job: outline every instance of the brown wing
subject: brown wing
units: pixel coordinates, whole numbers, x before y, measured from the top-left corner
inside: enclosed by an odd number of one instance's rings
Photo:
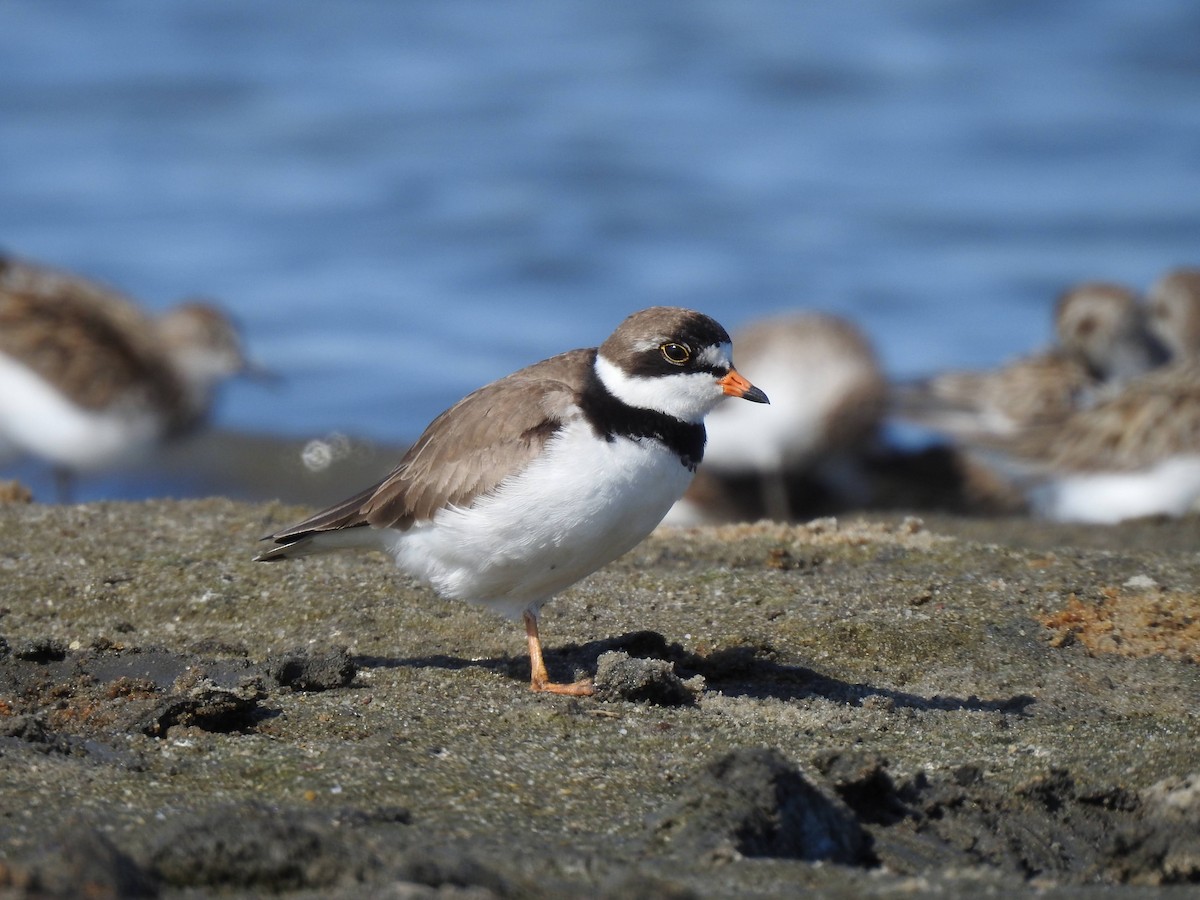
[[[1200,371],[1180,366],[1172,371],[1162,370],[1143,377],[1111,400],[1081,414],[1079,422],[1071,422],[1057,442],[1056,463],[1071,469],[1105,469],[1132,470],[1147,466],[1173,455],[1200,452],[1200,421],[1195,412],[1200,405]]]
[[[535,364],[477,390],[437,417],[384,481],[288,529],[269,536],[275,543],[289,544],[315,533],[365,525],[406,529],[414,523],[430,519],[441,507],[468,506],[479,496],[495,489],[503,480],[523,470],[573,414],[575,401],[597,353],[594,349],[570,351]]]
[[[172,368],[157,347],[147,319],[132,301],[120,294],[73,275],[16,260],[0,259],[0,351],[59,386],[72,401],[87,409],[102,409],[119,396],[169,411],[180,404],[182,388]]]
[[[1067,471],[1107,471],[1136,470],[1176,454],[1200,452],[1200,418],[1194,412],[1200,408],[1200,365],[1190,363],[1154,371],[1132,382],[1121,392],[1088,409],[1076,413],[1058,426],[1031,430],[1016,442],[1015,450],[1019,456]]]

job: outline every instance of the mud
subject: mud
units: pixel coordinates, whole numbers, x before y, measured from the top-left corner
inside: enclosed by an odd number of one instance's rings
[[[16,502],[0,509],[0,896],[562,897],[725,897],[973,895],[1166,897],[1200,884],[1200,685],[1194,624],[1200,617],[1200,521],[1136,522],[1109,529],[1042,526],[1018,519],[890,516],[662,532],[548,606],[541,629],[553,678],[596,677],[597,697],[580,699],[530,694],[522,628],[482,610],[443,602],[374,555],[315,558],[271,567],[251,562],[256,537],[299,516],[298,508],[213,500],[52,507]]]

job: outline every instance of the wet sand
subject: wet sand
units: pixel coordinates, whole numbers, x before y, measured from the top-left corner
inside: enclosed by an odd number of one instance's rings
[[[1200,520],[1132,522],[1114,529],[1045,526],[1018,519],[847,517],[800,526],[756,525],[661,532],[547,606],[542,626],[552,676],[599,673],[600,696],[581,700],[530,694],[522,628],[478,608],[444,602],[375,555],[340,555],[269,565],[251,562],[257,537],[304,514],[302,507],[202,500],[55,507],[17,502],[0,505],[0,886],[5,895],[383,897],[790,897],[805,889],[842,897],[1033,892],[1051,896],[1158,896],[1200,880]]]

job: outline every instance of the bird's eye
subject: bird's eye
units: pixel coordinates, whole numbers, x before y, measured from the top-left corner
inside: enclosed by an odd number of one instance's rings
[[[691,350],[687,345],[673,342],[669,342],[661,345],[660,350],[665,360],[674,365],[684,365],[691,359]]]

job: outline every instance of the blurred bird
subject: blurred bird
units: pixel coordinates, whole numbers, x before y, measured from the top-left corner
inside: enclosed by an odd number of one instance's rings
[[[1148,330],[1170,355],[1169,364],[1124,384],[1087,408],[1076,411],[1051,427],[1034,428],[994,447],[999,465],[1017,473],[1018,482],[1025,484],[1034,512],[1053,520],[1110,523],[1147,515],[1181,515],[1193,509],[1200,498],[1200,269],[1178,267],[1162,276],[1148,290],[1145,305]]]
[[[857,503],[865,499],[866,484],[857,468],[860,456],[873,442],[886,407],[887,386],[871,344],[854,324],[831,314],[808,312],[779,315],[753,322],[734,335],[742,370],[759,383],[770,384],[773,408],[771,416],[746,416],[743,404],[727,404],[715,410],[707,419],[708,443],[704,461],[690,490],[665,519],[667,524],[683,525],[726,520],[767,517],[785,521],[803,514],[813,501],[813,492],[835,496],[838,502]]]
[[[1084,282],[1064,292],[1057,301],[1055,319],[1057,345],[1046,351],[1016,360],[996,370],[942,373],[920,383],[899,386],[893,393],[893,407],[897,417],[918,423],[955,439],[969,442],[1010,437],[1025,429],[1055,423],[1113,393],[1137,377],[1166,362],[1168,352],[1148,328],[1145,313],[1135,293],[1124,286],[1102,282]]]
[[[205,422],[218,384],[235,374],[251,372],[234,326],[218,308],[200,301],[185,302],[156,318],[149,318],[127,297],[79,276],[16,259],[0,256],[0,454],[33,456],[48,462],[54,471],[60,500],[69,499],[74,476],[135,460],[160,443],[192,432]]]
[[[1109,523],[1150,515],[1181,515],[1191,510],[1200,497],[1200,360],[1164,367],[1128,383],[1121,391],[1052,425],[1030,428],[1008,441],[996,445],[998,463],[1014,472],[1027,488],[1033,511],[1052,520]]]
[[[1168,350],[1173,361],[1183,361],[1200,355],[1200,268],[1179,268],[1168,272],[1152,285],[1147,294],[1148,319],[1151,332]]]

